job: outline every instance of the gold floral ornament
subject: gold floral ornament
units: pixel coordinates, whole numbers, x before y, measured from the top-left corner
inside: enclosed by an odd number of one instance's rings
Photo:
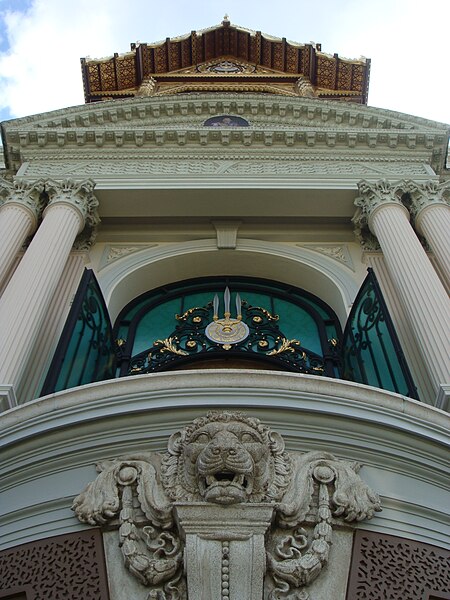
[[[268,356],[272,356],[280,354],[284,352],[296,352],[301,344],[299,340],[294,340],[296,339],[289,340],[285,338],[282,338],[280,346],[266,353]],[[304,352],[303,354],[303,358],[307,358]]]
[[[160,352],[168,352],[179,355],[188,355],[188,353],[178,347],[178,341],[176,337],[170,337],[163,340],[156,340],[154,343],[154,347],[160,347]]]

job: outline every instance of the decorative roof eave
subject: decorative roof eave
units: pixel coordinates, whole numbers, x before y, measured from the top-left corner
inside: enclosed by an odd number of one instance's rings
[[[81,59],[85,99],[87,103],[99,100],[99,92],[120,91],[133,88],[138,90],[144,79],[150,76],[166,75],[216,59],[230,57],[281,73],[301,75],[307,77],[313,86],[341,90],[358,91],[362,103],[367,103],[370,65],[370,59],[350,60],[321,52],[320,44],[300,44],[289,42],[284,38],[278,38],[232,25],[225,19],[220,25],[197,32],[151,44],[131,44],[131,52],[120,55],[116,53],[112,57],[99,59]]]

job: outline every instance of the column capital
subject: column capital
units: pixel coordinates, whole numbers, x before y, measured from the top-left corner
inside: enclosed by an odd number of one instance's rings
[[[404,192],[406,184],[405,180],[392,183],[385,180],[379,180],[375,182],[370,182],[362,179],[358,184],[359,196],[356,198],[354,204],[358,208],[352,220],[355,227],[355,234],[360,241],[364,249],[368,251],[379,251],[380,247],[373,233],[372,226],[372,220],[375,213],[381,207],[392,205],[402,207],[409,220],[409,215],[407,210],[401,202],[401,196]]]
[[[406,182],[406,186],[405,191],[409,193],[410,199],[410,204],[409,209],[412,217],[416,219],[423,210],[431,206],[440,205],[449,206],[450,192],[450,182],[446,182],[440,183],[435,180],[429,180],[429,181],[418,183],[411,181]]]
[[[20,206],[28,212],[33,222],[33,227],[35,228],[40,217],[45,204],[45,198],[43,194],[44,188],[44,180],[41,179],[34,182],[30,182],[21,180],[17,180],[10,182],[4,178],[0,178],[0,206],[7,205],[11,205]]]
[[[46,180],[45,189],[49,199],[47,206],[44,213],[53,206],[64,204],[68,205],[77,210],[79,215],[81,224],[80,231],[83,231],[84,226],[95,227],[100,221],[97,210],[99,203],[93,192],[95,185],[94,181],[89,179],[81,181],[76,181],[68,179],[63,181]]]

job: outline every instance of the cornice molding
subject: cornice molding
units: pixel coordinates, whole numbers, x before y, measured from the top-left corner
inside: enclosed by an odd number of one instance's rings
[[[284,152],[347,150],[354,153],[403,152],[410,156],[423,155],[436,171],[440,171],[445,159],[449,130],[446,125],[385,110],[302,97],[290,98],[279,96],[266,97],[260,94],[224,94],[192,94],[166,98],[148,97],[97,103],[9,121],[3,124],[7,166],[17,170],[31,153],[35,156],[50,152],[94,152],[98,156],[116,150],[154,152],[161,147],[173,149],[188,148],[192,151],[252,147],[252,151],[274,148]],[[210,117],[223,114],[242,117],[248,120],[250,127],[206,127],[202,124]]]
[[[122,100],[116,100],[77,106],[9,121],[4,124],[7,131],[12,129],[79,128],[112,125],[124,122],[158,119],[165,117],[183,116],[208,117],[223,113],[230,113],[251,118],[266,116],[273,118],[277,117],[297,123],[300,118],[307,122],[316,121],[324,125],[333,123],[349,127],[363,128],[413,130],[417,129],[446,132],[450,127],[445,124],[388,110],[303,97],[288,98],[281,96],[264,97],[260,94],[211,93],[211,94],[182,94],[166,98],[144,97]]]

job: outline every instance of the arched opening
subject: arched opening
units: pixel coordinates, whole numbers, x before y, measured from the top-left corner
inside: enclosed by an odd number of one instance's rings
[[[140,295],[123,308],[116,321],[114,337],[120,341],[119,375],[123,376],[186,368],[205,368],[209,365],[231,367],[278,369],[339,378],[340,366],[337,350],[341,336],[339,320],[333,310],[323,301],[305,290],[272,280],[235,276],[218,276],[192,279],[163,286]]]

